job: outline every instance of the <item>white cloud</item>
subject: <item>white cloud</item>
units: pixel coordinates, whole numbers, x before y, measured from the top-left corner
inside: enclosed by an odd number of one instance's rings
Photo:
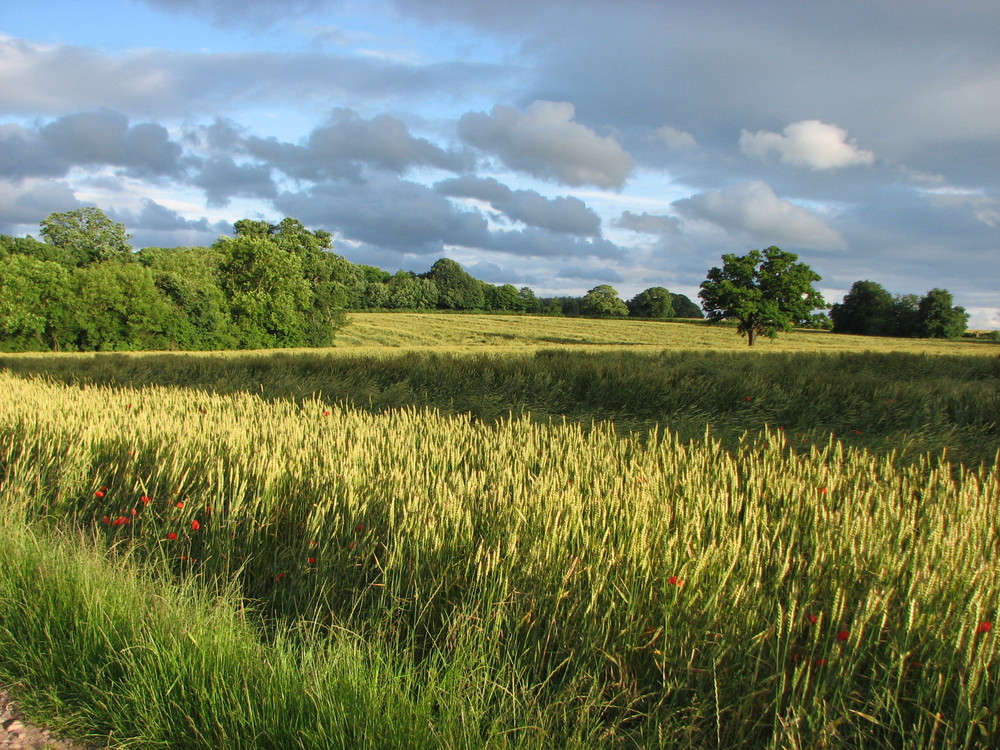
[[[784,130],[784,135],[766,131],[751,132],[743,130],[739,141],[741,152],[750,157],[764,159],[775,153],[782,163],[794,166],[805,166],[815,170],[832,169],[853,165],[870,164],[874,163],[874,154],[870,151],[860,150],[853,142],[846,139],[846,131],[834,125],[827,124],[817,120],[807,120],[789,124]]]
[[[778,198],[767,183],[754,181],[715,191],[710,191],[677,201],[672,205],[685,216],[710,222],[730,232],[745,232],[762,242],[769,244],[787,243],[802,246],[823,249],[843,248],[845,243],[841,235],[816,215],[788,201]]]
[[[585,126],[574,121],[575,107],[569,102],[535,101],[524,113],[505,105],[496,105],[490,114],[475,112],[466,113],[458,123],[458,134],[468,143],[484,151],[495,154],[510,168],[545,179],[553,179],[571,186],[594,185],[604,188],[621,188],[635,166],[632,158],[613,137],[601,137]]]

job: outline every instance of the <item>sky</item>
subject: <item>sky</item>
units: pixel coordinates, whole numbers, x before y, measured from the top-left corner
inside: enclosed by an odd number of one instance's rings
[[[600,284],[612,284],[625,300],[654,285],[697,299],[698,286],[724,255],[777,245],[815,269],[828,302],[839,302],[856,280],[874,280],[896,295],[946,288],[971,315],[970,328],[1000,328],[1000,3],[991,0],[838,0],[832,3],[797,0],[234,0],[8,0],[0,4],[0,234],[38,236],[39,222],[51,213],[94,204],[130,229],[135,247],[209,245],[241,218],[294,219],[334,234],[336,251],[353,262],[421,273],[442,257],[452,258],[485,282],[532,287],[540,296],[579,295]]]

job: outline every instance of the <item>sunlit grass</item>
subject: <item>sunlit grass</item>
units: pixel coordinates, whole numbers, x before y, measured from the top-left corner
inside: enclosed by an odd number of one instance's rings
[[[999,734],[997,616],[1000,531],[1000,362],[992,345],[793,333],[749,350],[733,330],[700,324],[463,315],[358,314],[331,350],[189,354],[16,355],[0,357],[0,679],[18,685],[28,706],[71,730],[136,747],[249,748],[621,748],[991,747]]]
[[[357,708],[369,746],[792,747],[927,746],[982,747],[996,734],[997,646],[992,630],[1000,587],[997,468],[954,469],[929,458],[905,466],[829,437],[793,450],[795,436],[776,428],[748,435],[727,451],[709,435],[686,442],[667,431],[623,437],[611,425],[547,424],[521,418],[487,421],[412,409],[373,413],[315,400],[268,400],[246,393],[220,395],[184,388],[72,388],[2,376],[0,429],[7,523],[86,531],[142,566],[198,591],[181,599],[231,629],[242,597],[258,611],[231,641],[189,630],[202,617],[155,604],[170,595],[140,582],[131,603],[115,604],[122,569],[64,561],[76,547],[63,544],[50,565],[40,564],[51,533],[9,548],[3,569],[16,577],[4,589],[7,630],[64,650],[50,666],[3,651],[5,674],[67,702],[108,701],[84,712],[94,726],[140,737],[153,720],[194,727],[176,747],[295,747],[283,734],[269,741],[245,711],[279,689],[298,720],[330,732],[322,742],[354,743],[335,697],[318,703],[310,679],[274,675],[274,662],[314,653],[348,685],[378,684]],[[144,665],[124,695],[134,702],[153,687],[171,696],[134,723],[87,672],[128,683],[132,661]],[[194,683],[179,695],[172,666],[146,654],[165,654]],[[397,696],[382,725],[364,719],[384,710],[378,696]],[[287,640],[300,624],[331,639]],[[344,678],[343,648],[360,663]],[[47,604],[33,615],[31,604],[48,586]],[[253,659],[270,665],[262,676],[244,665]]]

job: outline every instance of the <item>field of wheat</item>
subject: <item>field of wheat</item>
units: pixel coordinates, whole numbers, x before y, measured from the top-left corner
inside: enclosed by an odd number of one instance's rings
[[[1000,591],[1000,361],[987,345],[905,342],[908,351],[890,352],[891,342],[813,333],[822,346],[789,336],[751,351],[718,351],[704,335],[741,343],[734,331],[687,324],[591,325],[601,322],[515,318],[500,345],[469,342],[486,334],[472,316],[386,316],[383,350],[366,333],[332,351],[209,355],[18,355],[0,359],[0,472],[5,544],[0,550],[0,681],[20,686],[30,707],[77,733],[132,747],[706,748],[991,747],[1000,735],[1000,648],[994,628]],[[438,349],[418,349],[432,328]]]

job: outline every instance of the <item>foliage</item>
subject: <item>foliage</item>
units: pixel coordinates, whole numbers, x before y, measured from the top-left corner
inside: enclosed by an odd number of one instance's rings
[[[438,307],[443,309],[460,310],[482,310],[485,304],[485,298],[482,283],[470,275],[456,262],[450,259],[442,258],[434,263],[430,270],[424,277],[434,282],[438,291]]]
[[[859,281],[854,283],[842,302],[834,305],[831,312],[835,332],[868,335],[895,336],[921,336],[931,338],[958,338],[964,333],[969,316],[962,307],[953,306],[952,295],[944,289],[933,289],[920,299],[915,295],[898,295],[894,297],[881,285],[871,281]]]
[[[870,281],[856,281],[842,302],[832,305],[830,316],[833,322],[835,332],[866,335],[890,335],[894,328],[893,309],[894,302],[890,293],[878,283]]]
[[[710,270],[699,294],[710,323],[732,318],[736,321],[738,333],[748,337],[748,345],[753,346],[756,337],[760,335],[775,338],[779,331],[789,331],[797,324],[811,322],[813,310],[826,308],[826,304],[818,290],[812,284],[822,278],[805,264],[797,262],[798,256],[772,246],[762,251],[754,250],[743,256],[723,255],[723,268],[714,267]]]
[[[671,293],[672,303],[675,317],[681,318],[704,319],[704,314],[699,306],[693,302],[685,295],[677,293]]]
[[[620,298],[617,291],[611,285],[600,285],[588,291],[580,303],[580,314],[591,317],[626,317],[629,313],[628,307]]]
[[[932,338],[944,338],[951,339],[958,338],[965,332],[969,316],[963,307],[953,305],[952,294],[946,290],[936,288],[929,291],[925,297],[921,299],[918,308],[921,335]]]
[[[38,259],[30,255],[15,254],[4,260],[0,267],[0,349],[8,351],[36,351],[50,349],[57,351],[73,347],[75,340],[75,324],[70,311],[74,296],[73,280],[69,270],[59,263]]]
[[[45,241],[67,254],[68,258],[73,265],[84,266],[94,262],[126,259],[131,256],[130,236],[124,224],[112,221],[100,208],[89,206],[65,212],[51,214],[41,222],[41,234]]]
[[[634,317],[655,318],[669,318],[674,317],[673,297],[669,291],[663,287],[651,287],[641,292],[627,302],[629,315]]]
[[[150,269],[139,264],[116,261],[104,261],[75,269],[76,299],[76,324],[79,328],[78,345],[80,349],[97,351],[106,350],[160,350],[170,348],[171,341],[178,338],[178,317],[160,289],[156,285],[154,275]]]

